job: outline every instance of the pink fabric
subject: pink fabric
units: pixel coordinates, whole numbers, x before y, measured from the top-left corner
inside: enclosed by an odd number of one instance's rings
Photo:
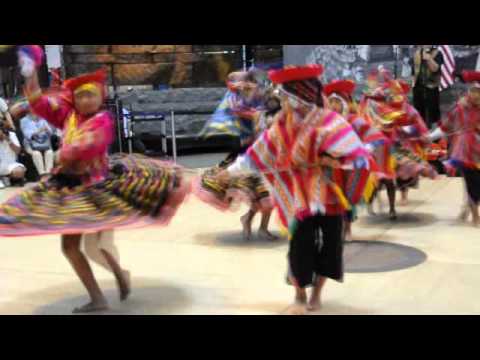
[[[442,122],[440,126],[444,132],[448,134],[451,144],[452,152],[450,158],[455,161],[460,162],[464,167],[480,169],[480,109],[471,105],[464,99],[461,99],[455,107]]]
[[[55,173],[71,173],[81,175],[83,180],[88,183],[92,182],[101,181],[107,173],[108,169],[108,148],[113,140],[113,120],[108,112],[100,112],[89,118],[80,115],[70,103],[59,97],[51,97],[43,94],[39,99],[30,104],[33,111],[39,116],[43,118],[56,127],[62,129],[64,136],[68,133],[70,124],[67,120],[74,114],[77,118],[77,128],[78,134],[73,143],[69,144],[62,143],[59,153],[60,165],[52,171]]]
[[[58,97],[53,97],[42,95],[39,99],[33,102],[34,103],[30,102],[30,107],[33,112],[40,117],[46,120],[56,128],[63,129],[64,122],[67,118],[69,114],[73,111],[72,105],[67,102],[63,99]]]

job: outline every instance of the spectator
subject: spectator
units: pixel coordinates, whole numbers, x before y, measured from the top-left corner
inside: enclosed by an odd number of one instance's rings
[[[441,116],[440,107],[440,95],[441,67],[444,62],[442,53],[432,45],[421,45],[415,52],[413,60],[413,72],[414,78],[413,97],[414,107],[416,108],[430,129],[439,121]]]
[[[3,122],[0,126],[0,177],[4,177],[7,181],[16,182],[18,185],[23,186],[25,182],[25,174],[26,170],[25,166],[18,162],[18,155],[21,151],[21,147],[16,134],[12,131],[10,131],[8,126]],[[6,186],[4,181],[0,180],[0,188],[5,188]]]
[[[51,140],[53,132],[47,121],[38,117],[37,115],[31,113],[20,120],[20,125],[24,138],[25,151],[32,156],[32,158],[39,175],[42,177],[50,173],[54,165],[54,153]]]
[[[4,99],[0,97],[0,121],[5,123],[7,126],[9,130],[15,131],[15,127],[13,122],[12,117],[9,111],[9,107],[7,103]]]

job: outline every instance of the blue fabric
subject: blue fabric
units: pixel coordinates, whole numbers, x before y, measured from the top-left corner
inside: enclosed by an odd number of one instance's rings
[[[208,137],[218,135],[228,135],[234,137],[238,137],[242,140],[252,137],[254,134],[254,127],[252,121],[249,119],[242,119],[233,113],[234,110],[238,111],[246,109],[259,108],[263,106],[262,100],[256,100],[250,103],[248,103],[241,98],[238,94],[228,90],[220,104],[211,118],[200,133],[200,137]],[[235,104],[236,108],[232,109],[232,104]]]
[[[35,150],[46,150],[51,148],[51,140],[52,130],[47,121],[43,119],[39,119],[38,121],[34,121],[30,115],[25,116],[27,117],[22,118],[20,123],[22,132],[24,136],[26,144]],[[48,130],[35,135],[34,134],[43,127],[46,127]]]

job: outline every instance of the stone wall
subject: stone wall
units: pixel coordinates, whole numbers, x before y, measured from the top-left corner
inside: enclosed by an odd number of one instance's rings
[[[241,45],[64,45],[64,59],[68,77],[105,67],[109,68],[111,84],[118,86],[147,85],[155,88],[176,87],[206,87],[223,86],[227,76],[230,72],[239,69],[243,66]],[[282,47],[271,45],[254,45],[251,52],[260,65],[282,61]]]

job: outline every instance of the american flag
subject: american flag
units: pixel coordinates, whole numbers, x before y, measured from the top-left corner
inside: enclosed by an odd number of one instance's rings
[[[455,78],[454,74],[456,65],[454,56],[449,45],[439,45],[439,49],[443,56],[444,62],[441,68],[441,90],[445,90],[454,84],[454,80]]]

